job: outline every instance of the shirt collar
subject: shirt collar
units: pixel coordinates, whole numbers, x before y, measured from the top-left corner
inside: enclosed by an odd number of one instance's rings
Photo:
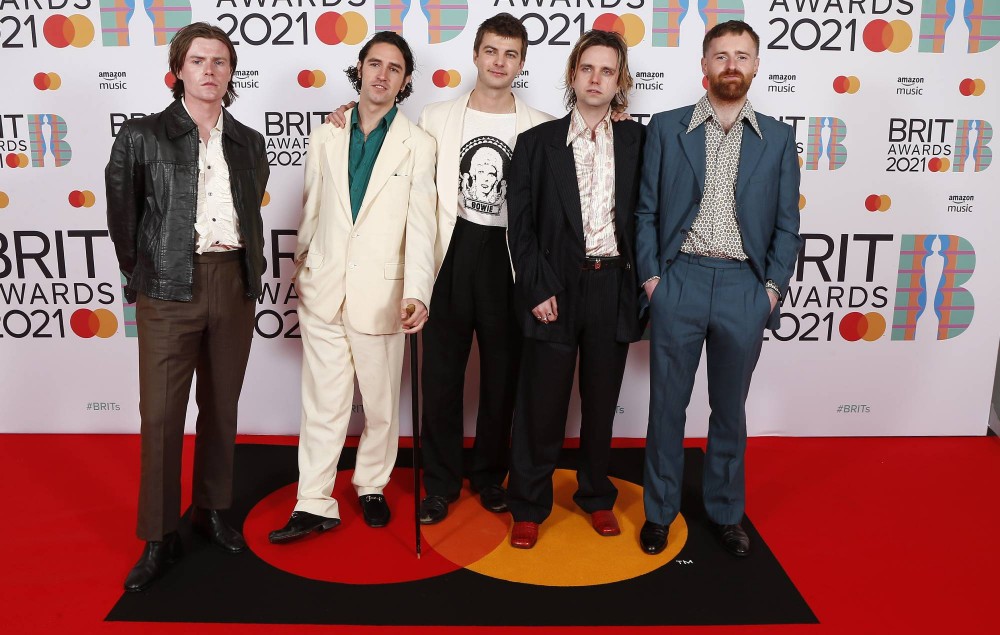
[[[692,113],[690,123],[685,133],[690,133],[700,125],[710,118],[715,119],[718,123],[718,119],[706,93],[699,101],[696,105]],[[762,139],[762,133],[759,127],[752,105],[748,98],[737,117],[737,121],[746,120],[757,134]]]
[[[392,123],[398,111],[398,107],[394,104],[388,112],[383,117],[379,122],[376,127],[383,127],[387,130]],[[351,118],[350,125],[352,130],[355,128],[360,128],[360,125],[358,111],[358,107],[354,107],[351,112]]]
[[[571,115],[570,124],[567,136],[566,145],[570,145],[579,137],[585,135],[590,136],[591,130],[587,127],[586,123],[578,109],[574,106]],[[611,112],[609,107],[608,111],[596,127],[595,132],[609,133],[611,129]]]
[[[219,117],[212,130],[217,131],[221,133],[223,130],[223,113],[221,110]],[[186,104],[186,98],[182,95],[181,101],[182,105],[189,116],[193,121],[194,119],[189,110]]]

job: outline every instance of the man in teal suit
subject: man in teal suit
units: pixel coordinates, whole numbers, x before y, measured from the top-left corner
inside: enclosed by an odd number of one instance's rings
[[[704,35],[702,69],[709,82],[708,92],[696,105],[656,114],[648,126],[637,215],[637,270],[651,308],[651,393],[644,479],[645,523],[640,533],[641,546],[649,555],[661,552],[666,545],[669,526],[680,509],[685,416],[703,346],[706,350],[710,414],[703,492],[705,508],[724,547],[736,556],[749,554],[749,539],[741,524],[745,502],[744,455],[746,440],[745,404],[752,374],[760,353],[764,328],[777,328],[781,314],[775,307],[787,288],[800,249],[798,200],[800,177],[793,128],[754,111],[746,96],[759,65],[759,36],[742,20],[719,23]]]

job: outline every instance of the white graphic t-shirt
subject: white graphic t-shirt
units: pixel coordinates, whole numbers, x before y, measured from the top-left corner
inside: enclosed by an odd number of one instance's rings
[[[460,217],[476,224],[503,227],[507,227],[506,180],[516,135],[516,113],[494,114],[467,109],[465,114],[462,145],[459,158],[458,213]]]

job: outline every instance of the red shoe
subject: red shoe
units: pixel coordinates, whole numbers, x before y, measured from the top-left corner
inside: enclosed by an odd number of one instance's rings
[[[515,522],[511,534],[510,543],[512,547],[523,549],[530,549],[534,547],[538,538],[538,523],[526,521]]]
[[[612,510],[598,510],[591,514],[592,525],[597,533],[606,537],[619,535],[621,532],[618,522]]]

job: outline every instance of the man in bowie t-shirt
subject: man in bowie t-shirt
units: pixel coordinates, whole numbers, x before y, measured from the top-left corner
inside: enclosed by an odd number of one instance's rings
[[[438,232],[435,247],[436,280],[431,302],[431,317],[424,332],[423,383],[423,444],[425,497],[420,505],[420,523],[433,524],[446,518],[449,503],[459,498],[464,473],[486,509],[499,513],[507,510],[503,485],[508,469],[508,448],[522,337],[513,314],[513,278],[507,245],[507,177],[515,140],[520,133],[553,117],[529,107],[511,92],[511,85],[523,68],[528,40],[524,25],[512,15],[503,12],[484,21],[476,33],[473,58],[478,73],[474,90],[456,99],[426,106],[417,124],[437,141]],[[473,333],[480,349],[479,402],[474,448],[468,469],[463,471],[463,392]]]

